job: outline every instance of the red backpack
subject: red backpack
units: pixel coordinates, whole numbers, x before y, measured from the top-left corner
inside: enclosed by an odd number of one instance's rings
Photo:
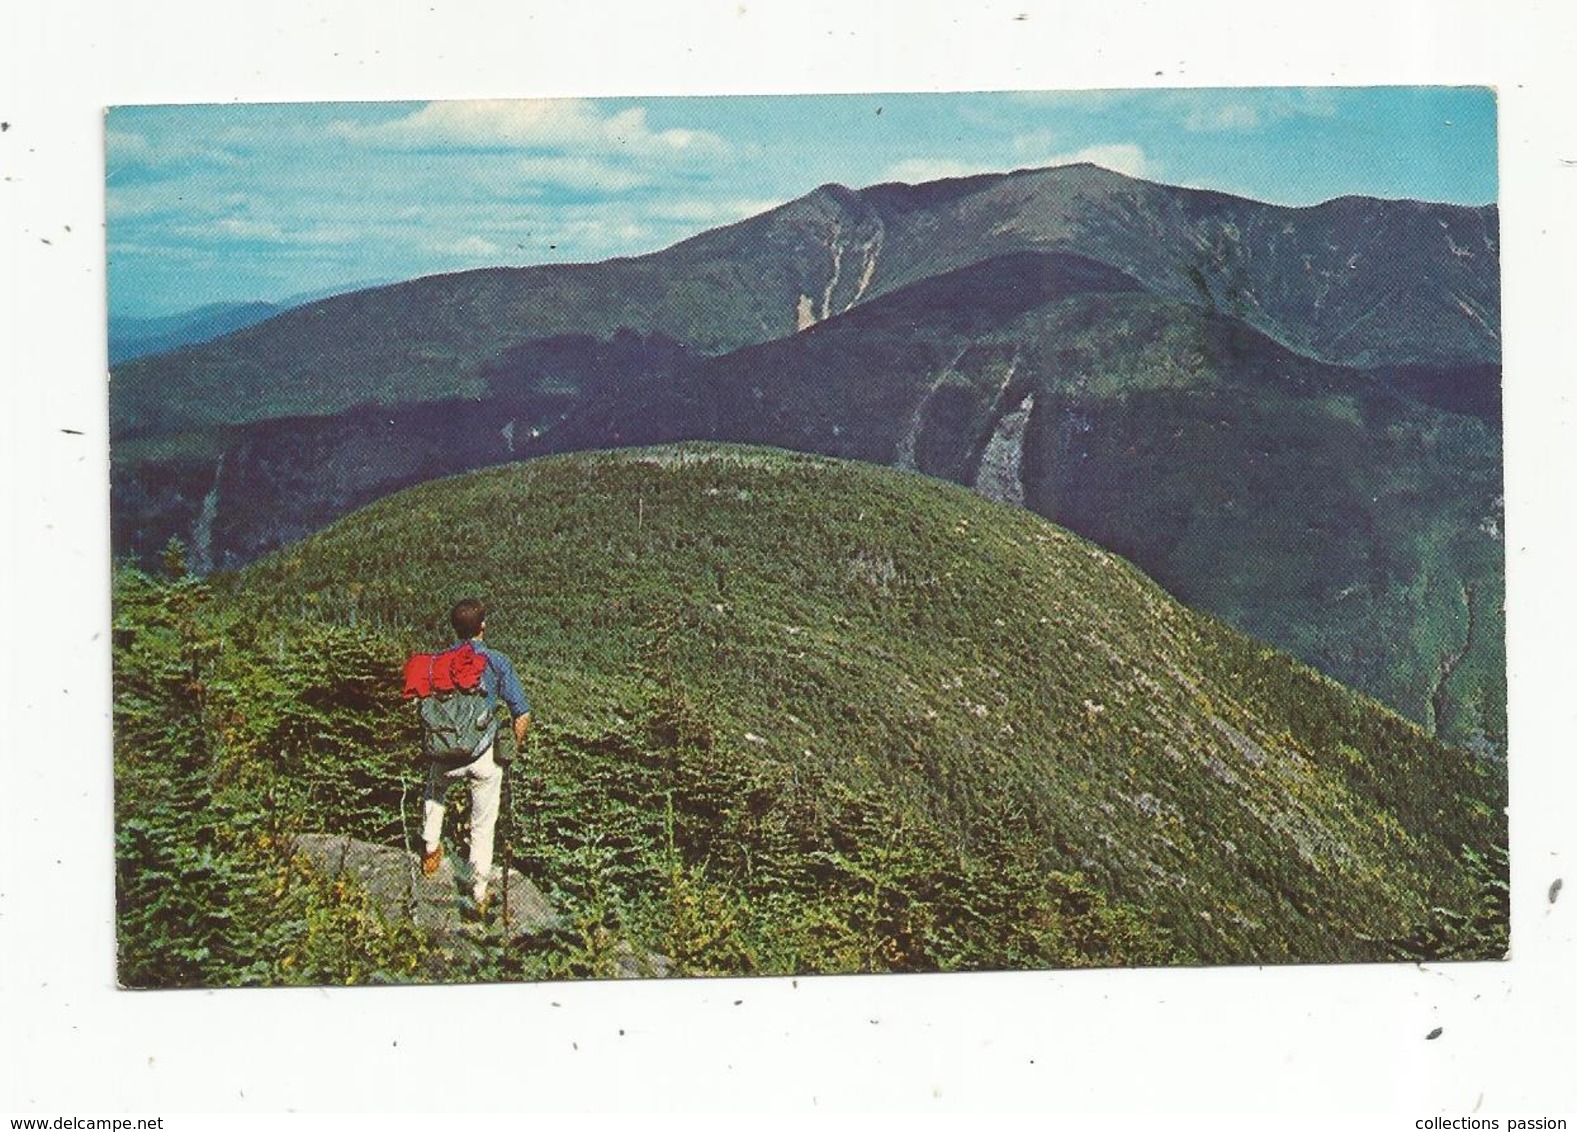
[[[494,697],[480,690],[487,659],[468,642],[439,654],[415,654],[406,662],[404,696],[418,699],[423,730],[422,757],[448,765],[463,765],[480,756],[494,740],[497,731]]]
[[[486,667],[486,660],[468,641],[441,653],[419,653],[411,656],[405,664],[403,696],[407,698],[423,698],[436,694],[446,694],[457,690],[467,692],[477,690]]]

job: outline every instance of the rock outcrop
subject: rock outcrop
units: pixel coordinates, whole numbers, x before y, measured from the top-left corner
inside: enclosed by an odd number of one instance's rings
[[[296,838],[295,848],[318,872],[335,877],[348,873],[356,878],[387,921],[408,920],[437,939],[465,934],[471,930],[469,889],[447,857],[432,877],[422,875],[419,857],[402,849],[376,844],[337,834],[303,834]],[[552,930],[566,925],[543,893],[529,880],[511,868],[507,881],[507,901],[502,890],[495,892],[492,901],[507,939]],[[507,903],[507,920],[502,918]]]
[[[480,928],[473,912],[468,880],[447,856],[432,877],[423,876],[418,854],[337,834],[302,834],[295,839],[295,852],[306,859],[314,870],[335,878],[348,874],[355,877],[386,921],[409,920],[440,946],[475,947]],[[565,929],[570,926],[539,888],[517,871],[509,868],[503,888],[495,878],[489,920],[505,941]],[[659,977],[668,974],[670,963],[664,956],[624,948],[616,957],[619,978]]]

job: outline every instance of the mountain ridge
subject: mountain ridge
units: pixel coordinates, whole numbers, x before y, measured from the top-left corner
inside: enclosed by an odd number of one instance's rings
[[[621,327],[664,334],[705,353],[723,352],[802,329],[807,305],[825,314],[929,275],[1010,250],[1067,250],[1105,261],[1167,295],[1222,306],[1290,345],[1340,362],[1498,362],[1498,212],[1442,205],[1412,206],[1370,199],[1358,214],[1341,202],[1298,210],[1134,180],[1090,166],[1065,166],[989,177],[940,205],[924,186],[820,189],[754,217],[698,234],[660,251],[592,264],[483,269],[423,278],[324,300],[200,347],[119,367],[111,391],[115,432],[128,437],[269,416],[336,411],[368,397],[386,402],[474,394],[478,369],[511,343],[563,332],[610,334]],[[1288,251],[1277,239],[1296,216],[1320,221]],[[1383,249],[1351,263],[1340,253],[1361,235]],[[1349,341],[1358,317],[1352,303],[1368,303],[1371,326]],[[1311,306],[1306,292],[1312,281],[1328,288]],[[928,204],[881,209],[901,197]],[[1399,248],[1419,263],[1393,263]],[[142,391],[158,388],[160,404]]]
[[[613,719],[639,720],[648,687],[687,705],[688,756],[762,778],[713,802],[725,815],[676,817],[682,842],[687,821],[774,823],[778,804],[805,815],[817,806],[788,783],[890,803],[889,827],[986,853],[1029,854],[1038,870],[1078,877],[1104,900],[1159,926],[1193,963],[1387,957],[1429,922],[1427,890],[1448,907],[1461,907],[1459,847],[1494,840],[1494,764],[1436,743],[1392,712],[1178,604],[1129,563],[1032,515],[915,474],[769,449],[701,444],[553,457],[431,482],[383,500],[253,566],[221,598],[242,621],[267,625],[275,616],[409,634],[431,617],[432,593],[485,591],[495,611],[498,647],[513,655],[556,742],[580,744],[589,763],[539,763],[543,773],[583,778],[620,744],[597,736]],[[892,937],[913,962],[941,939],[902,911]],[[875,850],[835,821],[805,847],[857,856]],[[708,838],[711,877],[724,877],[725,837]],[[632,799],[661,799],[661,788],[630,785]]]
[[[198,569],[234,567],[377,496],[431,476],[563,450],[706,438],[773,444],[915,468],[1010,498],[1131,556],[1174,592],[1467,743],[1498,750],[1505,741],[1500,476],[1497,210],[1346,198],[1295,210],[1145,182],[1086,165],[858,190],[831,183],[778,207],[637,258],[433,277],[328,299],[206,346],[117,369],[112,382],[112,523],[116,552],[152,557],[173,534],[189,544]],[[1047,278],[1081,276],[1108,284],[1037,306]],[[1479,628],[1465,661],[1449,664],[1467,617]]]
[[[113,508],[117,524],[141,515],[150,527],[116,534],[153,555],[173,532],[190,543],[199,566],[234,567],[386,493],[435,476],[556,452],[697,440],[759,443],[910,468],[1006,497],[1133,559],[1176,594],[1462,741],[1498,749],[1504,741],[1498,431],[1490,421],[1429,407],[1382,374],[1312,363],[1228,316],[1151,295],[1136,280],[1098,262],[1057,252],[1016,252],[935,276],[854,306],[793,336],[710,358],[663,338],[566,336],[514,347],[490,372],[481,398],[256,423],[234,432],[223,453],[200,458],[182,480],[143,480],[140,500]],[[1460,633],[1463,591],[1479,627],[1465,664],[1444,665]],[[1371,644],[1377,626],[1386,626],[1387,648]],[[189,525],[200,512],[212,519],[199,533]]]

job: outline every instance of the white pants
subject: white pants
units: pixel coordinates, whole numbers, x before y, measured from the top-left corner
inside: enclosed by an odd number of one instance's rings
[[[494,760],[491,744],[482,755],[468,764],[450,769],[435,763],[429,769],[424,800],[423,838],[425,851],[430,854],[439,847],[445,813],[445,799],[451,786],[461,778],[467,781],[470,794],[470,833],[469,856],[474,896],[478,902],[485,898],[493,861],[495,828],[499,812],[503,771]]]

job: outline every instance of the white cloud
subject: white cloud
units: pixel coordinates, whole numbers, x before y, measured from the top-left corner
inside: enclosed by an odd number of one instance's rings
[[[1337,92],[1330,89],[1318,88],[1311,88],[1298,92],[1297,96],[1300,100],[1303,113],[1309,117],[1334,118],[1340,111],[1337,98]]]
[[[1152,177],[1155,172],[1154,164],[1139,146],[1131,143],[1109,143],[1088,146],[1075,151],[1051,155],[1034,162],[1038,166],[1045,167],[1087,163],[1096,165],[1114,172],[1134,177]]]
[[[1011,145],[1014,153],[1044,153],[1053,151],[1057,143],[1057,135],[1049,129],[1039,129],[1029,133],[1019,134],[1012,139]]]
[[[724,200],[714,200],[706,198],[664,199],[654,203],[645,210],[645,214],[656,220],[700,224],[712,226],[727,224],[768,211],[786,202],[783,198],[739,198]]]
[[[435,101],[401,118],[371,125],[342,120],[329,126],[331,134],[368,147],[408,150],[435,148],[467,148],[594,153],[626,153],[644,157],[721,154],[728,149],[722,139],[708,132],[684,129],[653,131],[641,106],[609,114],[587,100]]]
[[[106,151],[110,162],[121,160],[147,162],[154,156],[153,145],[145,135],[126,131],[107,129],[105,136]]]
[[[233,241],[259,242],[275,245],[282,251],[294,246],[329,247],[354,243],[363,237],[359,227],[345,224],[288,223],[248,216],[223,216],[204,221],[173,226],[167,230],[169,235],[183,242],[199,245],[223,245]]]
[[[942,179],[962,177],[989,170],[981,166],[968,165],[955,159],[943,158],[911,158],[889,166],[882,176],[882,180],[903,182],[913,184]]]
[[[294,235],[295,242],[320,246],[342,245],[357,242],[361,237],[361,232],[356,228],[344,225],[313,226]]]
[[[1194,109],[1184,120],[1184,128],[1194,132],[1245,130],[1255,129],[1262,123],[1261,112],[1253,106],[1241,103],[1235,103],[1222,106]]]
[[[138,218],[151,216],[170,210],[170,197],[164,185],[151,186],[146,184],[120,186],[114,182],[115,166],[111,163],[107,168],[106,215],[110,221],[129,221]]]
[[[1013,150],[1016,155],[1022,155],[1019,168],[1043,168],[1073,164],[1090,163],[1128,176],[1149,177],[1155,174],[1155,165],[1138,145],[1127,143],[1109,143],[1092,145],[1073,151],[1051,153],[1042,148],[1052,137],[1045,130],[1014,139]],[[913,158],[889,166],[882,178],[914,184],[941,179],[1011,171],[1000,165],[970,163],[948,158]]]
[[[1250,131],[1295,117],[1327,118],[1334,116],[1338,108],[1335,94],[1327,89],[1301,89],[1247,90],[1237,93],[1222,91],[1178,92],[1172,99],[1179,109],[1184,111],[1182,122],[1185,129],[1196,132]]]
[[[238,238],[276,241],[284,238],[285,234],[282,228],[274,223],[243,218],[232,218],[219,219],[214,226],[220,232],[225,235]]]
[[[196,247],[188,243],[173,243],[166,241],[149,242],[143,241],[117,241],[109,242],[107,249],[108,256],[112,261],[121,258],[141,258],[177,261],[194,261],[211,262],[214,256],[213,249]]]
[[[547,182],[569,188],[607,192],[619,192],[648,184],[650,179],[634,167],[580,155],[544,155],[524,158],[515,165],[523,177],[532,181]]]
[[[573,220],[559,226],[562,241],[572,245],[577,243],[599,248],[629,246],[649,238],[649,233],[636,217],[624,217],[605,220],[592,218]]]
[[[197,144],[175,136],[161,136],[155,140],[143,133],[110,128],[105,133],[106,178],[107,184],[114,185],[117,174],[127,167],[164,172],[184,166],[203,163],[233,168],[241,163],[237,156],[218,146]]]

